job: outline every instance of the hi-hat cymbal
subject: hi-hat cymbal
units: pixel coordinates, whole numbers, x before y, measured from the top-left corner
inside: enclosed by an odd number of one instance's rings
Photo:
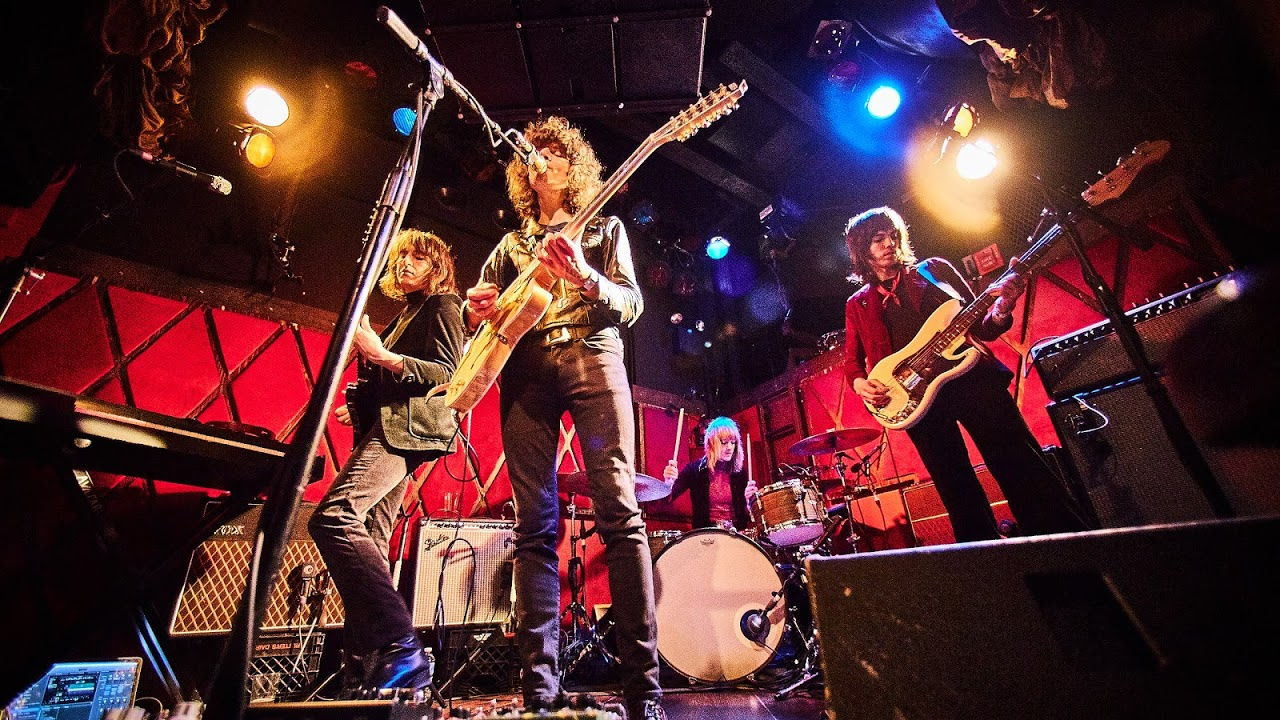
[[[637,473],[635,491],[638,502],[648,502],[669,497],[672,487],[659,479],[648,475]],[[589,481],[586,471],[579,471],[570,473],[558,474],[557,479],[558,489],[561,494],[577,493],[585,495],[589,493]]]
[[[830,453],[840,450],[852,449],[879,439],[882,430],[874,428],[848,428],[844,429],[835,429],[813,435],[798,441],[789,448],[789,452],[792,456],[797,458]]]

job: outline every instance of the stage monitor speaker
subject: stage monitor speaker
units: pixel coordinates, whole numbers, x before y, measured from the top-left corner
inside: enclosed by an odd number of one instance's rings
[[[1047,410],[1071,464],[1080,487],[1102,528],[1212,519],[1214,515],[1204,494],[1178,455],[1143,384],[1135,379],[1080,394],[1075,398],[1049,404]],[[1201,444],[1198,448],[1237,515],[1274,514],[1275,477],[1280,476],[1280,458],[1272,455],[1257,463],[1235,450],[1216,448]]]
[[[220,635],[229,633],[242,600],[250,565],[254,534],[258,526],[261,505],[253,505],[245,512],[220,526],[209,540],[204,541],[192,554],[181,593],[170,622],[170,634],[176,636]],[[333,629],[342,627],[345,613],[341,598],[307,529],[307,522],[314,508],[313,504],[303,503],[295,519],[293,535],[286,545],[279,578],[274,585],[261,631],[270,633],[311,629]]]
[[[948,513],[933,482],[929,482],[906,488],[903,495],[907,518],[911,528],[915,546],[922,546],[955,543],[955,538]],[[975,471],[989,500],[997,523],[1014,522],[1014,518],[999,486],[985,465],[977,465]]]
[[[422,519],[410,564],[407,583],[410,606],[415,628],[493,627],[510,620],[513,612],[512,583],[514,522],[498,520],[446,520]]]
[[[897,718],[1020,720],[1245,717],[1271,705],[1280,623],[1275,609],[1276,565],[1273,551],[1280,539],[1280,517],[1213,521],[1019,538],[879,553],[807,558],[811,598],[819,631],[829,714],[840,720],[889,720]]]

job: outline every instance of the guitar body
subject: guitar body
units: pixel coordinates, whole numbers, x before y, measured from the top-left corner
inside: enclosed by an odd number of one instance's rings
[[[928,347],[935,338],[946,330],[962,309],[959,300],[950,299],[934,311],[908,345],[878,362],[868,375],[868,379],[878,381],[888,388],[889,404],[878,408],[866,404],[867,408],[881,425],[890,429],[906,429],[916,424],[928,410],[942,386],[954,378],[967,372],[980,358],[980,351],[972,346],[960,350],[966,336],[960,335],[937,351]]]
[[[344,397],[351,418],[353,431],[353,450],[378,420],[380,409],[373,382],[370,376],[371,370],[364,361],[360,359],[357,371],[357,379],[345,386]]]
[[[556,279],[535,260],[527,275],[523,274],[499,296],[495,303],[495,314],[483,323],[469,343],[453,374],[445,396],[447,405],[460,413],[471,412],[494,383],[519,340],[543,318],[553,299],[551,288]]]

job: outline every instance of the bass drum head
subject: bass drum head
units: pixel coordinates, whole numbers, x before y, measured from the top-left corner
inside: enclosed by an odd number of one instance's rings
[[[659,654],[668,665],[689,679],[709,683],[735,683],[763,668],[774,656],[786,624],[786,602],[779,602],[769,615],[767,631],[758,643],[744,632],[744,619],[750,612],[763,610],[783,584],[769,556],[756,543],[735,532],[718,529],[701,529],[686,534],[664,549],[655,564],[654,575]]]

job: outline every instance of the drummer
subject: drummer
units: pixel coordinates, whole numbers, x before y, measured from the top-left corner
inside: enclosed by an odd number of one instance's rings
[[[720,416],[711,421],[706,429],[704,441],[705,456],[687,463],[681,470],[673,458],[664,469],[663,480],[668,484],[673,484],[669,499],[674,500],[684,492],[689,490],[692,506],[692,525],[694,529],[712,527],[735,528],[744,532],[752,527],[747,502],[757,491],[754,481],[748,479],[744,466],[744,450],[739,427],[731,418]]]

